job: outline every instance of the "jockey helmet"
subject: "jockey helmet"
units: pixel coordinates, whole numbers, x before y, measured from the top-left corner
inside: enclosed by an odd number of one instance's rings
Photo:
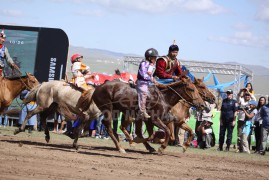
[[[83,56],[79,54],[75,54],[73,55],[72,55],[71,59],[71,63],[73,63],[79,58],[83,58]]]
[[[146,59],[148,57],[158,57],[159,55],[157,50],[153,48],[149,48],[151,49],[146,50],[145,55]]]
[[[3,28],[2,31],[0,33],[0,37],[5,38],[6,38],[6,33],[5,35]]]

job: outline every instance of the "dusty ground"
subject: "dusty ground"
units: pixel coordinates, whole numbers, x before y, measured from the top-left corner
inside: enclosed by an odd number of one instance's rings
[[[14,128],[1,128],[0,129],[0,179],[170,179],[247,179],[269,179],[269,155],[262,156],[253,154],[249,155],[235,153],[235,149],[230,152],[218,152],[215,148],[208,150],[202,150],[191,148],[185,153],[182,153],[182,148],[169,146],[164,155],[148,154],[143,146],[139,145],[135,148],[129,148],[128,143],[122,143],[127,150],[127,154],[121,154],[115,149],[111,140],[105,140],[90,138],[83,138],[78,141],[81,146],[78,152],[71,148],[72,140],[62,135],[58,135],[52,134],[51,141],[49,144],[45,143],[44,137],[42,132],[36,132],[29,134],[26,132],[16,136],[12,135]],[[160,145],[152,145],[157,149]]]

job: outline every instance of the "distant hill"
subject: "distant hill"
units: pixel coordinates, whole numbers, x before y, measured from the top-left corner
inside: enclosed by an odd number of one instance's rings
[[[237,64],[242,65],[247,68],[253,71],[255,75],[253,76],[260,76],[269,77],[269,69],[263,66],[257,65],[242,64],[235,62],[228,62],[226,63],[233,64]]]
[[[124,65],[123,60],[124,56],[132,55],[135,56],[139,56],[141,55],[127,54],[99,49],[86,48],[82,47],[70,46],[69,49],[68,61],[67,72],[70,77],[70,57],[76,53],[80,54],[84,56],[84,62],[90,66],[92,72],[95,72],[109,74],[113,74],[116,68],[122,71],[124,70]],[[269,69],[265,67],[256,65],[250,65],[240,64],[245,67],[253,71],[254,75],[254,80],[253,84],[254,88],[256,94],[269,94],[268,88],[265,84],[269,81]],[[221,83],[229,82],[234,80],[234,76],[226,76],[218,75],[218,78]],[[133,65],[129,65],[129,71],[133,73],[137,72],[138,67]],[[206,74],[195,74],[199,77],[206,76]],[[213,80],[210,80],[207,84],[213,85]],[[239,64],[235,62],[225,62],[231,64]]]

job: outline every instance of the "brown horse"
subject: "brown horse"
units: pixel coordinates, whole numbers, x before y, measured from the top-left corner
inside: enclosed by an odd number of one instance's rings
[[[171,141],[175,140],[174,132],[174,125],[176,128],[176,132],[175,134],[179,134],[178,133],[179,128],[181,128],[189,133],[188,140],[183,145],[183,151],[185,152],[187,148],[190,144],[193,138],[193,132],[192,130],[186,122],[185,120],[189,115],[189,109],[191,106],[191,104],[183,100],[181,100],[171,109],[171,113],[175,116],[174,122],[166,122],[167,127],[171,130],[170,139]],[[141,132],[142,124],[141,122],[136,122],[136,134],[138,138],[134,139],[136,143],[141,143],[142,141],[145,146],[150,152],[154,152],[155,151],[147,142],[147,141],[152,140],[153,136],[151,136],[153,133],[153,124],[150,122],[146,122],[147,129],[151,137],[147,139],[144,139]],[[214,103],[215,101],[215,97],[203,82],[203,79],[196,79],[195,77],[194,84],[203,100],[207,101],[210,103]],[[124,122],[120,127],[121,131],[122,130],[129,142],[132,147],[134,141],[126,129],[127,126],[132,122],[131,119],[127,119]]]
[[[9,106],[12,102],[23,90],[28,89],[26,90],[31,90],[31,89],[39,84],[38,80],[32,74],[28,73],[27,74],[26,76],[8,78],[4,77],[3,79],[1,76],[0,81],[0,114],[2,114],[5,108]]]
[[[164,123],[166,121],[168,122],[173,120],[174,116],[173,118],[169,112],[174,105],[181,99],[185,99],[194,106],[199,107],[204,107],[204,102],[200,96],[196,88],[190,79],[183,78],[181,81],[170,84],[166,86],[160,91],[155,85],[149,88],[150,95],[147,101],[147,110],[151,117],[147,121],[152,123],[158,127],[164,130],[166,134],[166,138],[164,142],[159,149],[159,152],[163,152],[163,151],[167,146],[169,139],[170,131]],[[112,118],[114,113],[119,112],[124,113],[126,117],[136,118],[136,123],[142,122],[140,116],[138,116],[138,106],[137,93],[135,89],[131,88],[128,84],[120,82],[111,81],[104,84],[100,86],[96,87],[95,91],[92,97],[97,106],[105,116],[103,123],[106,127],[110,136],[115,144],[117,149],[121,152],[125,154],[125,150],[121,147],[117,134],[114,135],[111,126]]]
[[[185,120],[189,115],[189,108],[192,107],[188,103],[180,101],[177,105],[172,108],[172,114],[177,117],[176,118],[175,124],[176,130],[175,134],[178,134],[179,128],[181,128],[186,131],[187,131],[189,135],[188,138],[187,143],[186,141],[183,145],[183,151],[185,151],[187,147],[189,147],[190,144],[193,138],[193,132],[192,130],[186,122]],[[215,97],[212,93],[206,86],[203,82],[203,79],[196,79],[195,77],[194,84],[199,92],[199,93],[203,100],[207,101],[212,104],[213,103],[215,103]]]

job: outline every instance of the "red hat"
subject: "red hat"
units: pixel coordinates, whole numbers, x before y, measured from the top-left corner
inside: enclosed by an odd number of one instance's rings
[[[72,55],[71,60],[72,64],[76,59],[80,58],[83,58],[83,56],[79,54],[74,54],[75,55]]]

